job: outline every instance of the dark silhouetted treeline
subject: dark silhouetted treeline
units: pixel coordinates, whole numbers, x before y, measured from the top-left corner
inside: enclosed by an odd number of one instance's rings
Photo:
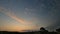
[[[56,32],[52,31],[53,32],[50,32],[44,28],[42,27],[41,26],[40,31],[36,31],[26,32],[12,32],[4,31],[0,31],[0,34],[60,34],[60,28],[56,29]]]

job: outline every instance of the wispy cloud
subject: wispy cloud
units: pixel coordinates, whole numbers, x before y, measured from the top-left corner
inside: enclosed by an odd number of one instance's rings
[[[12,18],[20,23],[24,24],[25,22],[25,20],[21,18],[19,18],[10,10],[8,10],[4,8],[0,8],[0,12],[1,12],[8,16]]]
[[[37,9],[31,8],[25,8],[24,13],[25,14],[29,16],[34,16],[36,11],[37,11]]]
[[[18,18],[13,12],[13,11],[0,7],[0,12],[1,12],[6,15],[10,17],[20,23],[25,24],[31,24],[35,21],[37,20],[31,19],[30,21],[26,21],[26,20],[20,17]]]

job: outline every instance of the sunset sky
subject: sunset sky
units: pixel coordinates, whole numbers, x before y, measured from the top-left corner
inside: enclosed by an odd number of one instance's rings
[[[24,30],[39,30],[40,27],[44,27],[48,29],[49,28],[53,29],[58,28],[60,27],[60,0],[0,0],[0,31],[16,31],[20,32]]]

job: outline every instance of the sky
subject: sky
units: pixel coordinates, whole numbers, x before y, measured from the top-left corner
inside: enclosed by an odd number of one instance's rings
[[[0,31],[16,31],[20,32],[26,30],[39,30],[41,26],[42,27],[45,27],[47,29],[55,29],[60,27],[60,0],[0,0]]]

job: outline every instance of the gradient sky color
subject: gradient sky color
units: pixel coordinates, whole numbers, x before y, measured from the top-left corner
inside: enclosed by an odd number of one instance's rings
[[[60,0],[0,0],[0,30],[3,31],[16,31],[29,30],[39,30],[40,27],[44,27],[48,29],[49,28],[53,29],[58,28],[60,27],[60,1],[59,3]]]

